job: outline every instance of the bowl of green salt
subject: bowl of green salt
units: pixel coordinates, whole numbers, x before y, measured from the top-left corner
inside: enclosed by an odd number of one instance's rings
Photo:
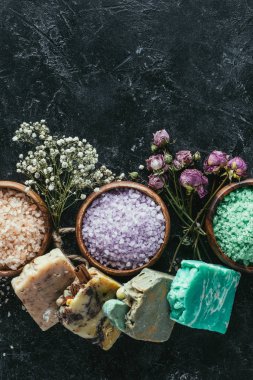
[[[221,261],[228,266],[234,269],[242,272],[253,273],[253,178],[241,182],[229,184],[220,190],[216,195],[209,209],[205,222],[207,235],[209,243],[214,252]]]

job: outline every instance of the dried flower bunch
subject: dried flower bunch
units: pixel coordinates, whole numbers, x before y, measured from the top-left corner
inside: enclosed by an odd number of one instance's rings
[[[43,196],[51,214],[55,229],[58,230],[63,212],[78,200],[86,198],[86,193],[92,190],[97,190],[101,185],[109,183],[117,179],[121,179],[123,175],[117,178],[112,172],[103,165],[97,169],[98,155],[95,148],[84,139],[80,139],[77,137],[59,137],[50,134],[50,131],[44,119],[39,122],[31,123],[22,123],[15,133],[12,141],[16,141],[29,144],[33,147],[25,157],[22,153],[19,157],[20,159],[17,165],[17,172],[22,173],[28,178],[25,183],[28,189],[32,187]]]
[[[201,166],[201,156],[199,152],[192,153],[190,150],[182,150],[173,154],[173,151],[170,136],[166,130],[160,130],[154,134],[151,146],[151,150],[154,154],[146,160],[146,168],[151,173],[148,177],[148,186],[162,194],[165,200],[178,217],[181,223],[182,229],[179,243],[175,251],[170,268],[171,271],[181,245],[188,245],[192,246],[194,258],[202,259],[199,245],[201,245],[202,251],[206,251],[203,242],[204,233],[203,226],[208,206],[215,195],[227,182],[240,179],[247,176],[247,165],[243,159],[239,157],[230,157],[227,153],[220,151],[212,151]],[[130,177],[134,180],[142,179],[142,176],[137,172],[131,172]],[[139,168],[143,170],[142,164]],[[197,200],[195,196],[197,193]]]

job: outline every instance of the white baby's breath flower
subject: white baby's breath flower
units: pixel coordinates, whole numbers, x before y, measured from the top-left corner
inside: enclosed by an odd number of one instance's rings
[[[59,227],[62,210],[66,208],[76,200],[86,198],[85,191],[94,189],[99,192],[99,186],[111,182],[116,179],[112,172],[103,165],[100,169],[95,168],[98,162],[98,155],[96,149],[90,144],[85,139],[81,140],[77,137],[68,137],[62,136],[61,138],[51,135],[44,119],[40,122],[31,123],[22,123],[16,132],[13,141],[20,141],[33,144],[33,150],[29,151],[26,157],[20,154],[20,160],[17,164],[17,171],[22,173],[30,178],[26,185],[29,189],[32,185],[38,192],[45,188],[41,193],[45,198],[48,208],[51,212],[55,227]],[[50,190],[50,197],[47,195]]]
[[[94,190],[94,192],[99,192],[100,190],[100,188],[96,187]]]
[[[143,170],[144,169],[144,165],[139,165],[139,170]]]

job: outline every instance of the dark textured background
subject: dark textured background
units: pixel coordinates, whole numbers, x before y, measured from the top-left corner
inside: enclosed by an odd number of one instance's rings
[[[204,154],[215,148],[221,148],[233,154],[241,154],[252,168],[253,126],[252,102],[253,98],[253,43],[253,0],[103,0],[0,0],[0,165],[1,179],[17,179],[14,166],[20,149],[10,141],[14,131],[21,121],[36,121],[45,117],[53,131],[85,137],[98,148],[101,160],[117,171],[133,169],[146,157],[151,133],[165,127],[177,140],[177,147],[199,150]],[[177,325],[170,340],[163,344],[153,344],[134,341],[124,335],[107,354],[57,325],[47,332],[41,332],[13,295],[7,304],[0,307],[0,379],[34,379],[39,380],[64,379],[181,379],[253,379],[253,280],[242,276],[229,329],[225,336],[204,331],[193,330]],[[68,224],[73,223],[73,213],[66,217]]]

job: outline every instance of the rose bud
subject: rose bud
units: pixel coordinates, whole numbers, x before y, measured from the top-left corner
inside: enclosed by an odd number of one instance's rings
[[[132,180],[134,180],[138,178],[139,177],[139,173],[137,172],[130,172],[129,175]]]
[[[193,162],[193,157],[190,151],[188,150],[183,150],[178,152],[177,151],[175,159],[173,161],[174,168],[177,170],[179,170],[189,165]]]
[[[155,170],[153,171],[159,170],[163,168],[165,164],[164,157],[162,154],[157,154],[159,155],[154,155],[150,157],[146,161],[147,169],[150,171]]]
[[[165,178],[161,176],[155,175],[151,175],[147,178],[149,178],[148,186],[155,190],[158,190],[163,188],[165,183]]]
[[[217,174],[223,168],[227,165],[229,157],[225,152],[215,150],[210,154],[204,162],[203,168],[204,166],[204,172],[207,174]]]
[[[203,198],[207,193],[206,187],[208,184],[208,180],[206,176],[204,176],[202,172],[196,169],[186,169],[181,173],[179,181],[182,187],[186,188],[188,194],[189,194],[193,191],[197,192],[200,198]]]
[[[164,128],[163,130],[157,131],[157,132],[153,134],[153,144],[158,147],[160,148],[165,146],[170,141],[170,137],[166,130]]]
[[[158,148],[155,144],[151,144],[151,150],[153,153],[157,151],[158,149]]]
[[[239,179],[246,176],[247,169],[247,165],[245,161],[242,158],[238,157],[234,157],[228,162],[228,166],[227,164],[230,179],[233,178]]]
[[[194,161],[198,161],[202,158],[201,157],[200,151],[199,153],[198,151],[194,153],[193,158]]]
[[[171,164],[173,160],[173,158],[171,154],[169,153],[165,153],[164,156],[164,160],[166,164]]]

